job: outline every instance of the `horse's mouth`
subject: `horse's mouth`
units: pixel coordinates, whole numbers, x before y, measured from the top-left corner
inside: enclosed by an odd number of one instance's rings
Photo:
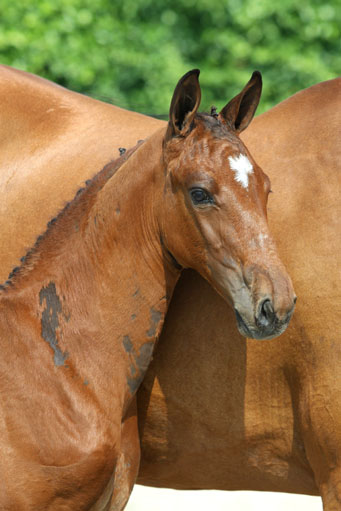
[[[236,308],[234,309],[236,317],[238,329],[240,334],[245,337],[254,339],[259,340],[270,340],[282,334],[288,326],[293,310],[286,316],[285,320],[281,321],[277,319],[270,325],[266,327],[258,326],[253,327],[246,324],[243,318]]]
[[[236,317],[238,329],[242,336],[243,335],[245,337],[252,337],[252,336],[251,332],[240,314],[237,309],[234,309]]]

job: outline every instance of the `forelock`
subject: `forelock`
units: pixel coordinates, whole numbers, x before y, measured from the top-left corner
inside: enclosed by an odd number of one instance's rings
[[[198,113],[195,118],[195,120],[204,126],[206,130],[210,131],[214,138],[223,139],[227,139],[233,143],[235,143],[238,138],[232,131],[228,129],[226,125],[221,122],[217,115],[213,115],[206,113]]]

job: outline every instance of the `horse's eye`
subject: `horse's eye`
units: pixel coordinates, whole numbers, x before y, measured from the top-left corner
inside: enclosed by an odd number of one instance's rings
[[[191,199],[194,205],[206,204],[213,203],[213,199],[211,195],[205,190],[201,188],[191,188],[190,193]]]

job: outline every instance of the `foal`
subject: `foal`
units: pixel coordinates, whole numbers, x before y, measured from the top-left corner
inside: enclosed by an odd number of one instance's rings
[[[184,75],[174,91],[167,130],[162,129],[118,161],[105,167],[49,225],[46,232],[26,256],[21,267],[13,271],[0,294],[0,343],[2,355],[0,364],[0,415],[1,449],[0,508],[8,511],[45,510],[96,511],[123,508],[134,483],[139,463],[138,433],[126,413],[149,364],[175,284],[183,267],[192,267],[201,273],[234,307],[240,328],[259,338],[270,338],[284,330],[292,314],[295,298],[290,280],[279,259],[266,223],[266,202],[270,183],[237,136],[251,122],[262,90],[260,75],[255,73],[242,92],[223,109],[218,117],[196,113],[200,102],[199,72],[195,70]]]

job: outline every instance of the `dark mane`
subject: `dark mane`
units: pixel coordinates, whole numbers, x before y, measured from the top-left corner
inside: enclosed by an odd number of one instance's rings
[[[98,192],[103,188],[106,183],[120,168],[144,141],[140,141],[132,148],[125,151],[120,151],[120,155],[117,159],[113,160],[104,166],[93,178],[86,181],[85,186],[81,188],[76,192],[75,196],[71,201],[67,202],[63,209],[53,218],[48,223],[45,232],[38,236],[35,243],[21,259],[21,264],[13,269],[10,273],[7,280],[4,284],[0,284],[0,291],[4,290],[13,285],[13,279],[29,266],[43,241],[47,238],[51,231],[67,215],[74,211],[84,202],[93,202]]]

